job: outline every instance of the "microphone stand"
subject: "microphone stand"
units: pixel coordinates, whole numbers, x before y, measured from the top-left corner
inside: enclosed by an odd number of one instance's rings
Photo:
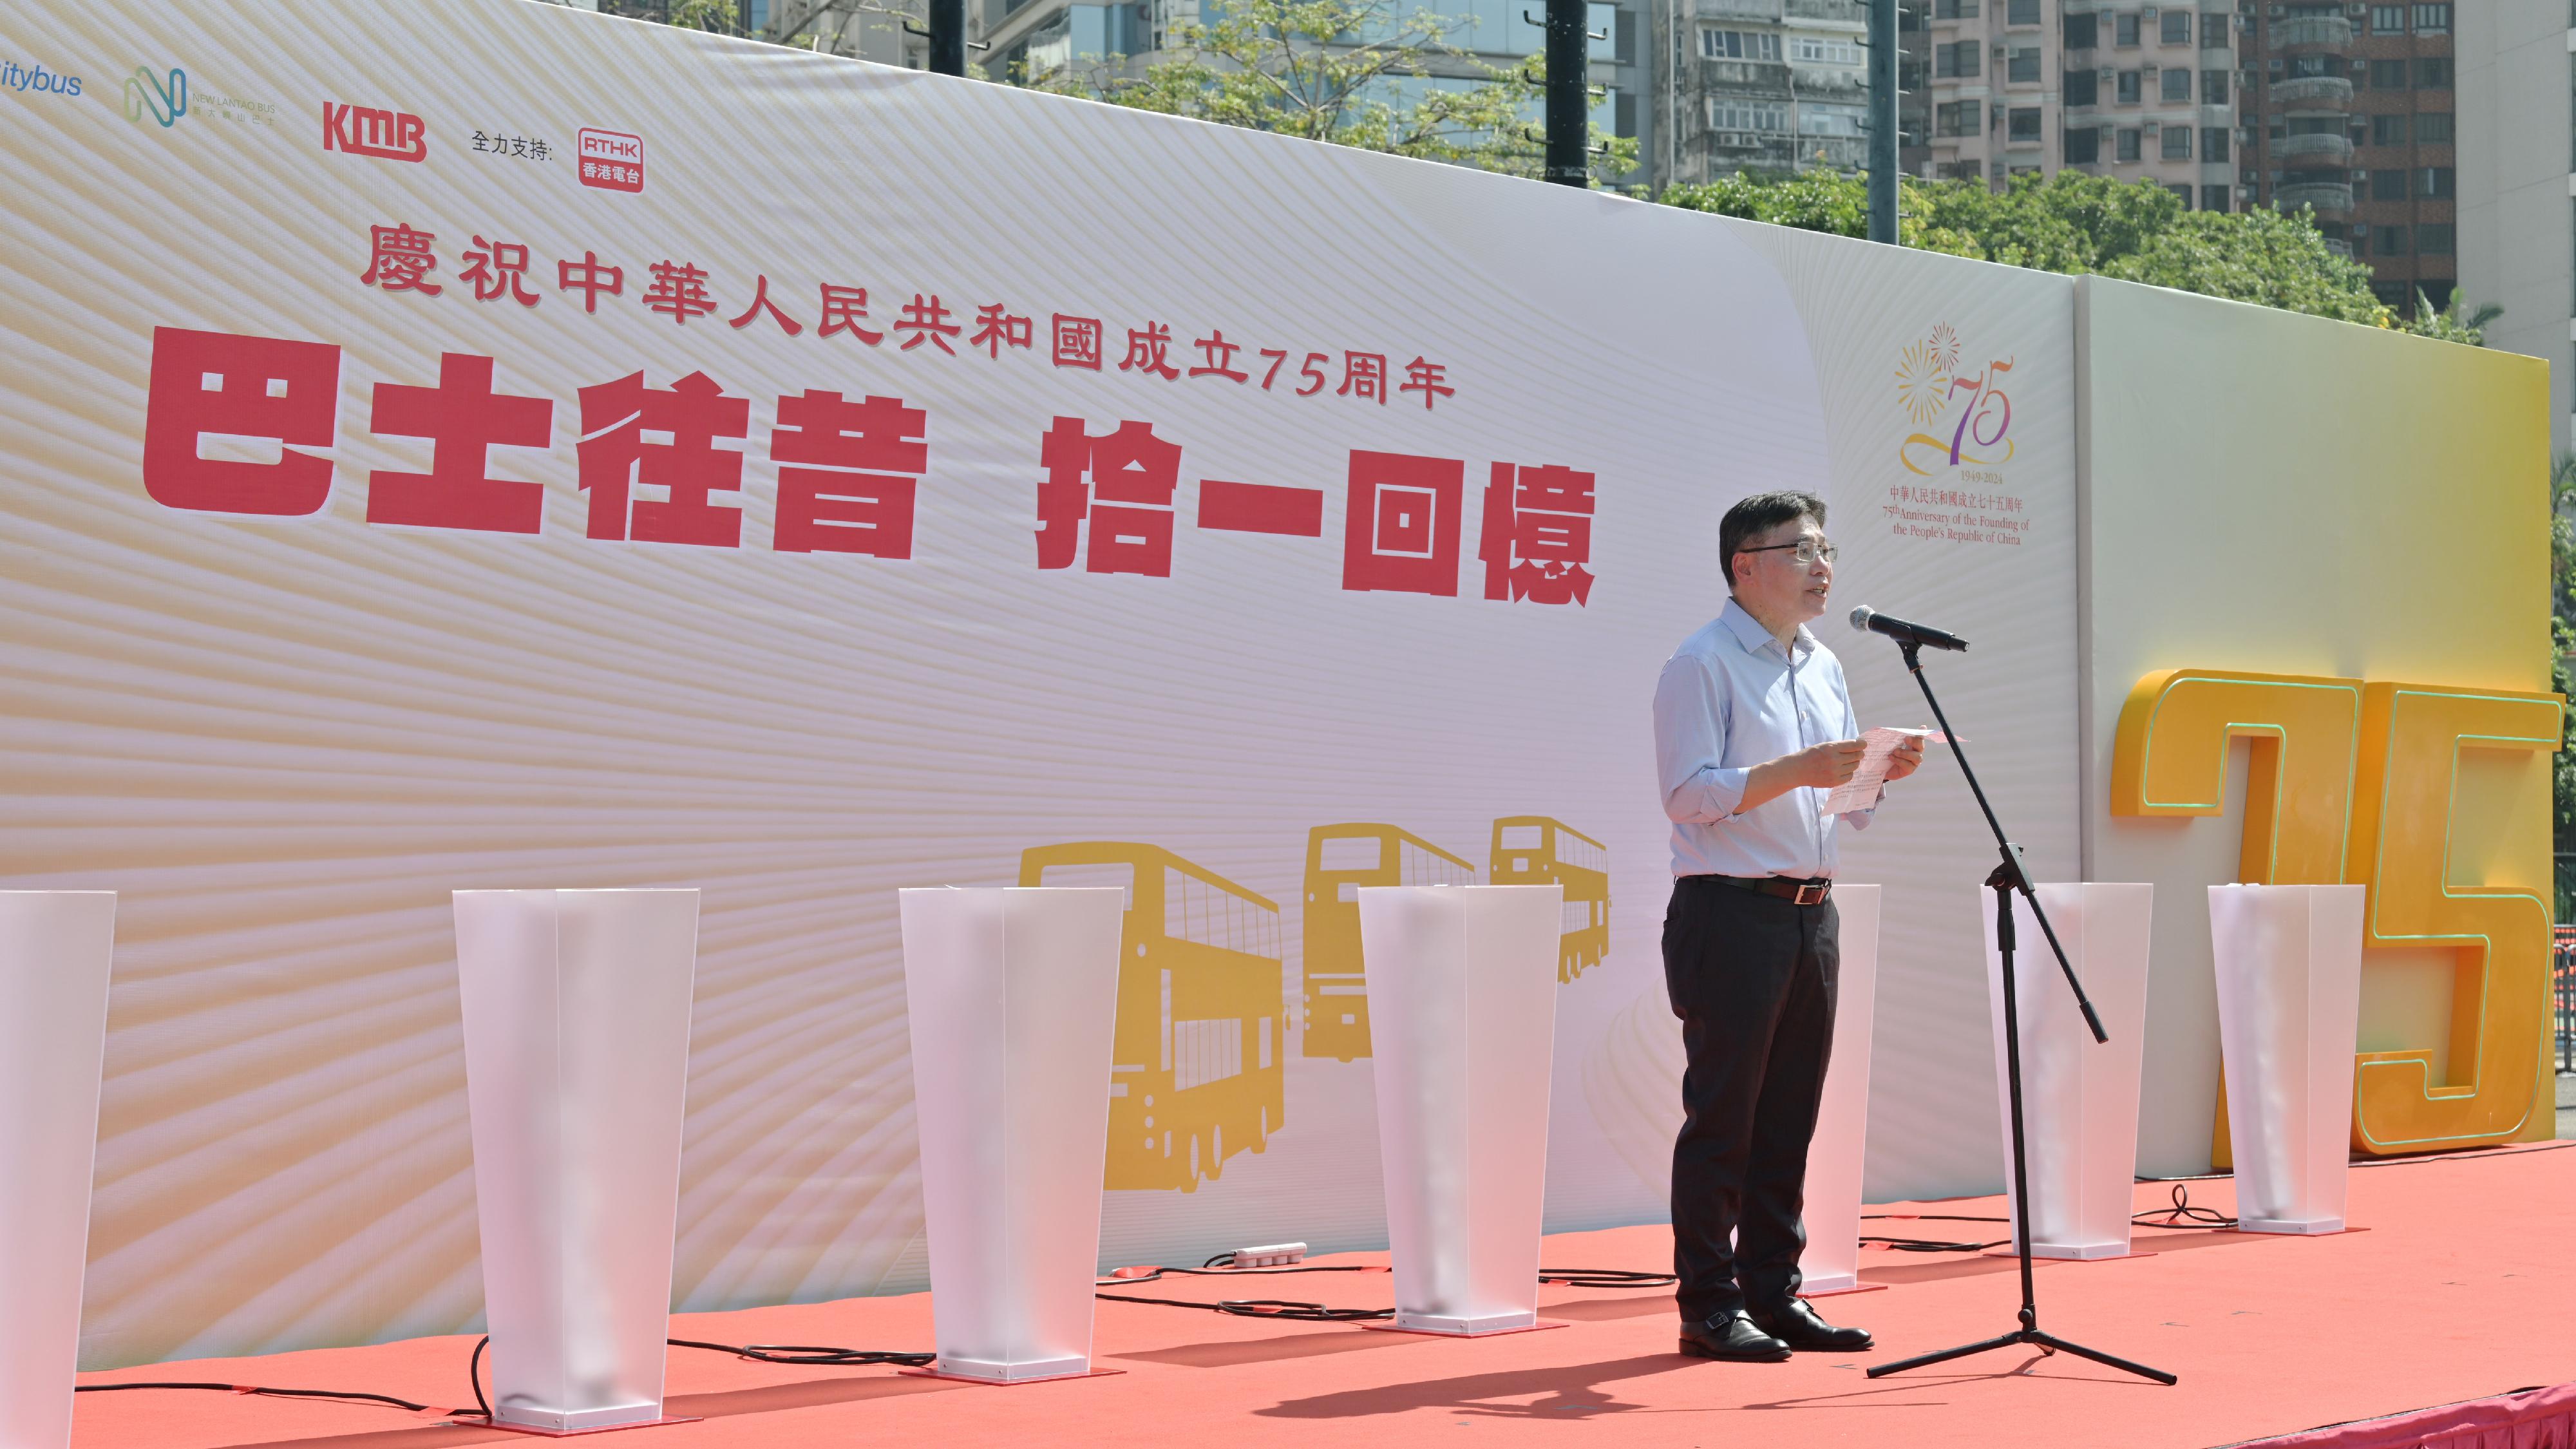
[[[2011,895],[2017,890],[2027,901],[2098,1044],[2108,1036],[2054,933],[2023,866],[2020,847],[2010,842],[1962,751],[1919,661],[1920,642],[1899,638],[1901,652],[1963,772],[1999,848],[2000,862],[1983,883],[1994,892],[2002,984],[2016,1238],[2021,1290],[2019,1329],[1994,1337],[1868,1368],[1866,1376],[1873,1379],[1999,1348],[2030,1344],[2047,1353],[2062,1351],[2170,1386],[2179,1382],[2176,1375],[2122,1359],[2049,1334],[2038,1327],[2030,1243],[2031,1230],[2014,957],[2016,943]]]

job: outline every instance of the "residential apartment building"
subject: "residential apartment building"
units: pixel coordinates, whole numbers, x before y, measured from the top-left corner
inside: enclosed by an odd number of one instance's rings
[[[2459,298],[2472,310],[2492,303],[2503,310],[2485,329],[2487,346],[2547,359],[2551,366],[2554,416],[2563,421],[2554,448],[2576,447],[2576,264],[2576,144],[2570,141],[2576,103],[2576,0],[2463,0],[2454,15],[2457,272]]]
[[[2001,185],[2017,174],[2050,174],[2058,168],[2067,70],[2060,41],[2064,7],[2059,0],[1903,0],[1900,6],[1900,91],[1901,169],[1925,178],[1975,180]]]
[[[2251,29],[2245,49],[2248,151],[2242,173],[2260,203],[2288,210],[2313,206],[2321,231],[2373,271],[2374,289],[2386,304],[2412,314],[2419,291],[2436,308],[2448,306],[2457,283],[2457,212],[2455,4],[2448,0],[2353,4],[2295,0],[2247,7]]]
[[[2223,0],[2184,0],[2183,4],[2141,5],[2102,0],[2064,0],[2063,165],[2124,181],[2150,180],[2169,188],[2191,209],[2229,211],[2244,208],[2238,173],[2238,29],[2233,4]]]
[[[1647,152],[1653,179],[1695,183],[1749,172],[1854,171],[1864,168],[1868,146],[1867,11],[1865,0],[1665,0],[1657,17],[1656,35],[1667,64],[1652,111],[1668,145],[1661,153]]]

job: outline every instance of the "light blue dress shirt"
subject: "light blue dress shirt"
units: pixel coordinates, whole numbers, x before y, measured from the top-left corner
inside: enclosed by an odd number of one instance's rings
[[[1819,814],[1828,790],[1796,786],[1772,800],[1738,814],[1750,768],[1819,743],[1859,737],[1860,731],[1838,660],[1802,625],[1788,650],[1732,598],[1719,616],[1684,642],[1662,669],[1654,702],[1658,779],[1671,831],[1672,868],[1674,875],[1712,874],[1747,877],[1830,878],[1837,872],[1834,828],[1837,817],[1865,829],[1869,812],[1827,818]]]

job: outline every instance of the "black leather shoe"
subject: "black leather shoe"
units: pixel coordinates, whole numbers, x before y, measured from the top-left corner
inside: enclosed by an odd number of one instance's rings
[[[1683,1355],[1735,1362],[1778,1362],[1791,1358],[1791,1346],[1757,1328],[1744,1312],[1738,1311],[1714,1317],[1705,1323],[1683,1322],[1680,1332],[1679,1350]]]
[[[1836,1327],[1825,1322],[1805,1300],[1793,1298],[1785,1307],[1774,1309],[1749,1309],[1746,1316],[1761,1332],[1797,1351],[1847,1352],[1869,1350],[1875,1345],[1869,1331],[1850,1327]]]

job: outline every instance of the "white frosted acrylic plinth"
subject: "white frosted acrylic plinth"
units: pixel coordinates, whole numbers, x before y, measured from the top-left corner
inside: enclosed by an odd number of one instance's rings
[[[0,1445],[8,1449],[61,1449],[70,1443],[116,902],[116,893],[87,891],[0,891],[0,1163],[6,1164],[7,1190],[0,1193],[0,1409]]]
[[[2090,1260],[2123,1256],[2130,1252],[2152,894],[2148,883],[2038,884],[2039,898],[2109,1035],[2109,1042],[2096,1044],[2027,901],[2015,895],[2016,971],[2033,1256]],[[2010,1162],[2010,1125],[2001,980],[1991,890],[1976,898],[1984,923],[2004,1161]],[[2008,1214],[2018,1218],[2007,1184]]]
[[[2301,1235],[2339,1232],[2345,1227],[2365,886],[2355,885],[2219,885],[2208,889],[2228,1117],[2240,1229]]]
[[[661,1419],[699,898],[696,890],[459,890],[454,909],[495,1421],[560,1433]]]
[[[1357,890],[1371,1026],[1378,1121],[1399,1328],[1463,1335],[1534,1327],[1563,889],[1549,886],[1363,887]]]
[[[1857,1290],[1860,1218],[1881,897],[1879,885],[1835,885],[1831,898],[1839,913],[1836,1012],[1829,1064],[1809,1149],[1801,1212],[1808,1241],[1801,1255],[1802,1293],[1821,1294]]]
[[[939,1373],[1009,1383],[1089,1372],[1125,892],[1117,887],[903,889],[900,899],[911,1050]]]

